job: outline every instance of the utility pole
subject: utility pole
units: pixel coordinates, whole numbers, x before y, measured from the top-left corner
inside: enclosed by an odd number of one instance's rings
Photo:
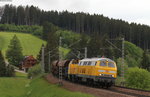
[[[59,85],[60,85],[64,84],[62,82],[62,67],[60,63],[59,66]],[[62,59],[62,53],[59,48],[59,61],[63,60]],[[60,37],[59,42],[59,47],[63,46],[62,45],[62,37]]]
[[[124,46],[125,47],[124,43],[125,39],[123,38],[119,39],[118,40],[122,41],[122,49],[120,49],[111,42],[108,40],[106,40],[109,44],[119,51],[121,52],[122,58],[121,72],[121,78],[122,76],[121,80],[122,79],[121,85],[125,86],[124,85],[124,74],[125,76],[124,69],[125,69],[124,64],[124,59],[125,61],[124,57],[125,59],[124,48],[125,50]],[[116,40],[118,39],[114,39]]]
[[[78,56],[76,56],[80,59],[81,54],[79,50],[78,52]]]
[[[43,73],[45,72],[44,67],[44,46],[42,46],[42,52],[41,56],[42,54],[41,61],[42,59],[41,64],[41,69]]]
[[[122,82],[124,82],[124,38],[122,38],[122,69],[121,67],[122,71],[121,69],[122,73]],[[124,85],[124,84],[123,83],[123,85]]]
[[[50,58],[51,57],[50,50],[48,54],[49,54],[48,62],[48,66],[49,68],[48,69],[50,73],[51,71],[51,69]]]
[[[87,58],[87,47],[85,47],[85,58]]]

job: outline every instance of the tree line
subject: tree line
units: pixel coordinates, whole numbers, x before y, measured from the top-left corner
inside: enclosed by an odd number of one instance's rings
[[[1,18],[1,23],[6,23],[18,25],[43,25],[44,22],[47,21],[52,23],[57,26],[62,28],[65,29],[71,30],[78,33],[83,33],[88,34],[90,35],[94,33],[98,33],[100,37],[106,34],[107,34],[109,38],[124,37],[125,37],[126,40],[131,42],[144,49],[149,49],[150,47],[150,38],[149,40],[150,34],[150,27],[146,25],[139,24],[133,23],[129,24],[128,22],[118,19],[114,19],[106,17],[102,15],[96,14],[91,15],[88,13],[78,12],[76,13],[65,11],[60,12],[56,11],[46,11],[42,10],[37,7],[33,6],[18,6],[18,7],[11,5],[5,5],[4,8],[5,8],[3,14]]]
[[[106,35],[100,38],[98,33],[96,33],[90,36],[85,34],[74,33],[74,32],[66,30],[63,30],[59,28],[51,23],[47,22],[45,22],[43,26],[43,36],[45,40],[46,38],[47,44],[45,47],[45,70],[47,73],[49,66],[48,68],[49,56],[49,50],[51,53],[51,62],[55,61],[53,60],[58,60],[60,47],[59,42],[59,38],[60,36],[63,38],[61,47],[65,48],[70,51],[68,52],[65,57],[63,54],[65,51],[61,53],[63,57],[63,59],[82,59],[86,56],[84,56],[85,52],[85,47],[87,47],[87,56],[88,58],[97,57],[102,57],[102,56],[110,58],[117,62],[118,67],[119,66],[123,65],[122,64],[121,58],[122,52],[117,49],[113,48],[106,40],[107,38],[109,41],[109,37]],[[146,69],[149,71],[150,71],[150,67],[149,63],[150,63],[149,51],[146,52],[137,46],[131,43],[132,42],[125,41],[125,66],[128,67],[138,67]],[[122,49],[122,41],[118,41],[113,43],[117,48]],[[39,61],[41,61],[41,50],[40,52],[37,58],[38,58]]]
[[[34,25],[29,26],[31,25],[21,25],[7,24],[0,24],[0,31],[16,32],[27,33],[34,35],[40,38],[42,38],[42,34],[43,30],[42,26]]]

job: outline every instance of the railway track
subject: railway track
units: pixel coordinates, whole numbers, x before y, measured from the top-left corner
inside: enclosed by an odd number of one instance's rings
[[[88,87],[93,87],[94,88],[107,90],[113,92],[115,92],[123,94],[130,96],[141,97],[150,97],[150,91],[146,90],[138,89],[131,88],[120,86],[118,86],[116,85],[109,88],[103,88],[90,85],[90,86],[85,84],[81,84],[79,85],[84,85]],[[78,83],[73,83],[76,84],[80,84]]]
[[[106,88],[102,88],[94,86],[84,85],[86,84],[82,85],[84,84],[74,83],[69,81],[63,80],[63,84],[64,84],[62,87],[67,89],[71,91],[81,92],[91,94],[97,97],[150,97],[150,91],[146,91],[142,90],[129,88],[118,86],[113,86],[107,89]],[[59,82],[58,79],[59,78],[54,77],[51,75],[47,75],[46,78],[50,83],[57,84]],[[73,87],[75,88],[72,88]]]
[[[138,89],[130,88],[119,86],[113,86],[109,88],[104,88],[92,86],[94,88],[107,90],[108,91],[119,93],[124,94],[129,96],[142,97],[150,97],[150,91],[146,90]],[[88,85],[87,85],[85,86],[90,87],[92,87]],[[75,84],[77,84],[76,82]],[[81,85],[83,85],[82,83]]]
[[[109,89],[107,89],[111,91],[120,93],[125,94],[132,96],[141,97],[150,97],[150,91],[149,91],[138,89],[129,88],[120,86],[113,86]]]

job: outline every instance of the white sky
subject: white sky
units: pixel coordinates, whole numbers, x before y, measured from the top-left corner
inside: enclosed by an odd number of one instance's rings
[[[32,5],[37,6],[41,9],[48,10],[56,10],[61,11],[66,10],[76,12],[80,11],[85,12],[87,12],[91,14],[95,13],[98,14],[102,14],[105,16],[110,17],[108,18],[121,19],[129,22],[133,22],[150,25],[150,0],[13,0],[10,3],[9,0],[0,0],[0,5],[10,4],[17,5]],[[5,1],[9,1],[7,2]]]

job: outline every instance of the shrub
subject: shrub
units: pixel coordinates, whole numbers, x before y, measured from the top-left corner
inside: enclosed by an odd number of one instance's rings
[[[121,69],[123,64],[122,63],[122,58],[118,58],[117,61],[116,66],[117,64],[117,73],[120,77],[121,75]],[[125,59],[124,62],[124,70],[125,74],[127,71],[128,65]]]
[[[37,64],[39,65],[36,65],[29,69],[28,74],[28,78],[33,78],[41,74],[42,74],[41,67],[41,65]]]
[[[146,89],[150,89],[150,72],[146,71],[148,70],[142,69],[136,67],[134,68],[129,68],[126,76],[126,80],[127,86],[135,88]]]
[[[143,50],[134,44],[130,42],[126,41],[125,42],[125,54],[126,56],[125,55],[126,59],[127,62],[129,67],[136,67],[140,65],[143,53]]]

